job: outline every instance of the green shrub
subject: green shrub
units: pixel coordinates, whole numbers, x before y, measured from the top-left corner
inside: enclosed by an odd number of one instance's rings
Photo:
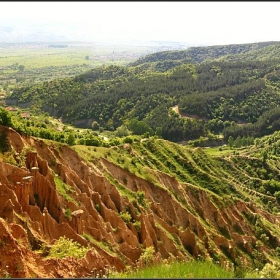
[[[70,239],[65,237],[66,236],[61,236],[52,246],[50,250],[49,257],[59,258],[60,259],[68,257],[82,258],[86,253],[89,249]]]
[[[279,268],[280,270],[279,264],[276,264],[266,263],[262,270],[261,270],[260,274],[261,278],[279,278],[280,276]]]
[[[139,259],[139,261],[141,264],[142,262],[145,267],[149,266],[153,263],[155,256],[155,250],[153,246],[151,246],[146,248],[145,248]]]
[[[145,208],[146,206],[147,208],[147,203],[145,197],[145,193],[142,191],[136,193],[137,201],[137,202]]]
[[[140,232],[141,228],[141,222],[139,221],[135,221],[133,224],[137,232]]]
[[[70,209],[68,207],[65,211],[65,215],[68,220],[71,220],[72,219],[71,215],[72,213]]]
[[[100,204],[97,203],[94,205],[97,212],[100,212]]]
[[[1,105],[0,110],[0,124],[4,126],[12,126],[11,116],[10,112],[3,107]]]
[[[126,211],[123,211],[119,214],[120,216],[123,220],[125,223],[129,223],[130,222],[132,218],[130,213]]]
[[[128,136],[126,136],[123,141],[124,143],[128,143],[132,144],[133,142],[133,138],[132,138]]]

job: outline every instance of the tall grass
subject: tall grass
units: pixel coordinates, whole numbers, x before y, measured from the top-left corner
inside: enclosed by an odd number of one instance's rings
[[[109,278],[234,278],[234,272],[226,269],[209,261],[202,262],[200,261],[191,261],[187,262],[181,261],[177,261],[169,264],[161,264],[154,266],[147,267],[142,269],[132,269],[122,273],[117,273],[115,272],[111,273]]]

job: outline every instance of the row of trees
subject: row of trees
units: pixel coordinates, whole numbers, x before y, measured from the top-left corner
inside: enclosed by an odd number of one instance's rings
[[[230,148],[237,148],[244,147],[252,145],[254,145],[254,138],[250,136],[248,137],[243,136],[242,138],[239,134],[235,140],[232,136],[229,136],[228,141],[228,145],[229,143]]]

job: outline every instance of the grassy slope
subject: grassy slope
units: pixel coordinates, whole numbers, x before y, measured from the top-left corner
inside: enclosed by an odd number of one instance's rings
[[[278,207],[274,196],[261,192],[260,188],[264,183],[270,180],[272,176],[279,176],[280,173],[278,163],[278,159],[270,159],[269,164],[264,164],[261,156],[250,156],[250,153],[255,153],[255,146],[250,147],[237,150],[227,150],[227,154],[223,154],[223,150],[213,154],[212,150],[199,148],[190,148],[160,139],[150,139],[143,142],[135,142],[129,146],[120,145],[114,148],[75,146],[75,150],[79,152],[90,161],[94,159],[103,157],[130,172],[145,179],[149,178],[149,170],[154,170],[169,174],[182,182],[191,184],[208,190],[220,196],[230,195],[234,194],[241,199],[250,201],[252,198],[263,207],[270,211],[262,199],[265,198],[273,202],[273,206]],[[155,183],[160,185],[160,181]]]
[[[228,152],[216,150],[213,155],[212,149],[192,148],[180,145],[160,139],[149,139],[145,141],[136,141],[130,145],[126,144],[122,144],[118,146],[109,148],[101,147],[94,147],[76,146],[73,148],[89,161],[97,162],[99,158],[104,158],[132,173],[148,181],[151,180],[156,187],[163,187],[156,174],[160,172],[166,173],[184,183],[188,186],[188,190],[195,193],[201,189],[206,190],[217,208],[224,207],[230,207],[230,203],[240,200],[255,204],[257,208],[276,214],[279,210],[279,205],[274,195],[267,194],[267,190],[260,190],[273,178],[277,178],[280,174],[280,166],[278,158],[274,157],[269,154],[267,161],[264,163],[262,156],[263,151],[269,148],[273,143],[271,139],[276,143],[280,138],[280,134],[276,132],[273,136],[260,138],[260,143],[258,147],[254,145],[246,148],[230,150],[227,146],[222,148]],[[124,274],[116,276],[121,278],[134,277],[186,277],[186,275],[190,275],[186,266],[182,265],[180,272],[171,269],[167,272],[160,268],[149,268],[133,272],[129,270]],[[216,276],[211,275],[212,271],[203,272],[202,266],[199,270],[194,270],[192,277],[206,277],[210,278],[221,277],[233,277],[228,270],[221,271],[221,273]],[[274,236],[280,237],[277,227],[262,218],[259,222],[265,230],[266,234],[273,233]],[[192,212],[189,202],[185,201],[181,196],[176,193],[176,187],[167,189],[180,205]],[[236,273],[240,273],[244,276],[248,273],[252,276],[253,271],[247,268],[241,268],[244,270]],[[128,189],[122,188],[122,195],[130,196],[130,193],[126,193]],[[210,225],[204,224],[205,228]],[[259,275],[254,275],[254,277],[259,277]],[[245,214],[244,218],[248,219]],[[215,230],[208,228],[210,231]]]

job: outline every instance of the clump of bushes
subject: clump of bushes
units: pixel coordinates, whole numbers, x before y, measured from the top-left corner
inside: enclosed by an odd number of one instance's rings
[[[60,259],[68,257],[82,258],[86,253],[90,249],[81,245],[77,242],[65,237],[66,236],[61,236],[52,246],[50,249],[49,253],[49,257],[59,258]]]
[[[119,215],[123,220],[126,224],[131,222],[132,218],[130,213],[126,211],[122,211]]]

